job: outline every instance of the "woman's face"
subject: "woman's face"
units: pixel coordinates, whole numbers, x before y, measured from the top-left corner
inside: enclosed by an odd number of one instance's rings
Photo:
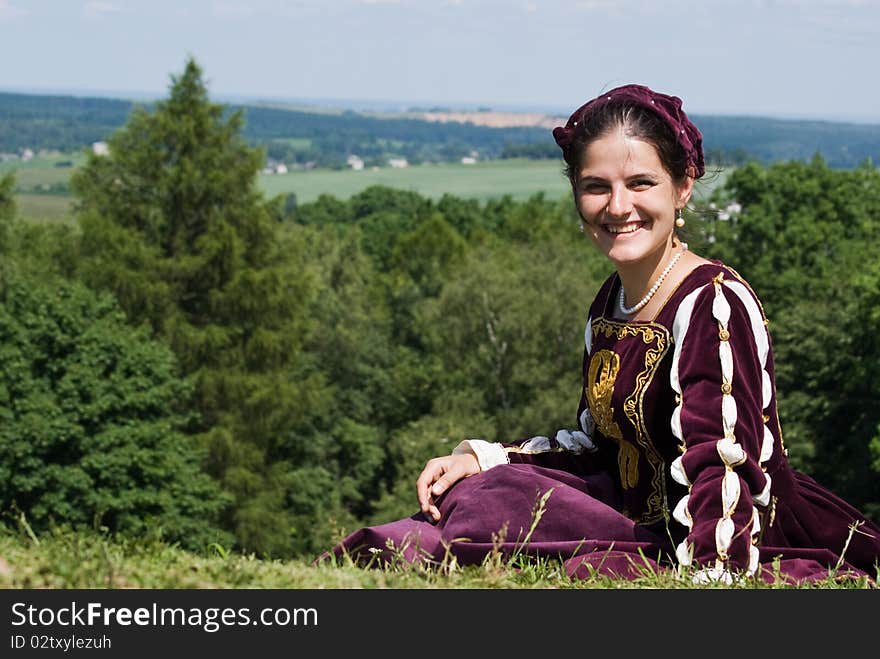
[[[670,247],[676,209],[683,207],[690,197],[694,181],[688,176],[683,183],[676,184],[663,165],[654,146],[648,142],[628,136],[621,129],[614,129],[586,145],[574,185],[575,201],[586,233],[606,256],[618,266],[635,263]]]

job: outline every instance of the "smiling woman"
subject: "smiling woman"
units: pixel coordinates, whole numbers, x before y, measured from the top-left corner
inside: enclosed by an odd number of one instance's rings
[[[430,459],[415,484],[420,510],[413,517],[355,531],[324,556],[348,554],[360,560],[397,559],[441,561],[453,556],[460,564],[478,563],[492,551],[561,558],[569,575],[583,578],[597,573],[633,578],[649,570],[673,570],[698,582],[755,579],[806,582],[836,576],[875,580],[880,558],[880,529],[846,501],[790,465],[777,412],[772,344],[761,302],[746,281],[729,265],[694,254],[679,238],[680,216],[704,170],[701,133],[682,110],[681,99],[629,84],[602,94],[579,108],[553,134],[563,152],[574,201],[586,235],[615,268],[593,299],[586,321],[580,397],[575,428],[513,441],[462,440],[451,455]]]

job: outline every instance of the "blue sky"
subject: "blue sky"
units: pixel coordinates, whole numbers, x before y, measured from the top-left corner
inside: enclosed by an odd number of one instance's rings
[[[116,0],[0,0],[0,90],[163,96],[190,54],[203,67],[212,97],[219,99],[344,99],[350,107],[430,105],[540,110],[565,114],[603,90],[633,81],[682,97],[690,113],[840,119],[880,123],[880,0]]]

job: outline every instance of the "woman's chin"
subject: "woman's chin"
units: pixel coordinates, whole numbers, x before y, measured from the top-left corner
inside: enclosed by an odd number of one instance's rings
[[[634,263],[644,259],[650,250],[648,249],[643,241],[636,241],[628,242],[616,240],[606,244],[604,251],[607,257],[616,264],[625,264]]]

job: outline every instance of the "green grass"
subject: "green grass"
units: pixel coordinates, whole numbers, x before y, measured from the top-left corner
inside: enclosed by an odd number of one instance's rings
[[[38,156],[28,161],[8,161],[0,163],[0,177],[12,172],[16,177],[16,187],[21,192],[39,192],[41,187],[61,183],[67,183],[71,174],[75,168],[85,164],[86,157],[84,153],[59,153],[51,155]],[[70,166],[64,165],[69,162]]]
[[[386,167],[376,170],[315,170],[277,175],[258,175],[258,185],[267,197],[295,192],[299,204],[315,201],[320,194],[330,194],[343,201],[372,185],[381,185],[413,191],[433,199],[438,199],[446,193],[463,198],[475,198],[482,201],[507,195],[517,200],[523,200],[541,191],[551,198],[568,194],[567,184],[562,176],[559,163],[555,161],[505,160],[466,165],[456,164],[423,165],[400,169]],[[57,168],[53,163],[60,159],[74,159],[69,155],[63,158],[34,160],[16,167],[4,162],[0,170],[0,177],[9,170],[16,173],[17,200],[21,217],[27,219],[58,220],[70,213],[71,201],[70,196],[41,194],[45,186],[68,181],[73,168]]]
[[[875,589],[876,585],[865,578],[843,580],[830,577],[822,582],[801,585],[769,584],[752,578],[727,586],[718,583],[696,586],[687,575],[659,574],[644,570],[642,575],[632,580],[617,580],[597,575],[582,579],[572,579],[567,576],[560,561],[522,556],[506,557],[492,551],[480,565],[458,566],[453,559],[430,565],[421,565],[393,559],[382,567],[359,568],[348,557],[316,564],[311,559],[293,560],[262,560],[252,555],[236,554],[215,546],[200,554],[185,551],[156,539],[137,539],[116,538],[97,532],[75,532],[68,529],[59,529],[36,536],[25,523],[17,530],[0,526],[0,589],[91,589],[95,588],[220,589],[240,588],[331,589],[701,589]]]
[[[416,192],[431,199],[439,199],[445,192],[461,198],[475,198],[483,201],[508,195],[517,200],[524,200],[539,192],[552,199],[569,193],[568,184],[561,172],[561,161],[552,160],[542,161],[518,159],[479,162],[473,165],[449,163],[412,166],[398,169],[384,167],[377,170],[325,170],[297,171],[282,175],[261,175],[258,183],[269,198],[281,194],[295,193],[298,203],[309,203],[322,194],[329,194],[343,201],[372,185],[382,185]]]
[[[14,196],[18,211],[18,215],[24,220],[33,222],[50,221],[61,221],[70,217],[73,201],[73,197],[66,195],[52,195],[21,193]]]
[[[50,155],[40,155],[28,161],[9,161],[0,163],[0,178],[9,173],[14,173],[16,193],[15,198],[20,218],[30,221],[56,221],[66,219],[70,214],[73,198],[68,194],[49,193],[50,187],[59,185],[66,186],[73,171],[86,161],[85,153],[58,153]]]
[[[21,192],[33,192],[38,193],[45,190],[50,186],[57,184],[67,184],[73,169],[72,167],[45,167],[41,168],[31,168],[15,170],[16,182],[16,188]]]
[[[309,138],[272,138],[271,142],[281,143],[286,144],[295,150],[302,151],[308,150],[312,145],[313,140]]]
[[[75,166],[80,166],[86,162],[86,152],[84,150],[80,152],[60,152],[42,153],[27,161],[18,160],[6,161],[0,162],[0,176],[11,170],[21,171],[34,170],[57,169],[70,171],[67,167],[56,167],[56,165],[70,161]]]

